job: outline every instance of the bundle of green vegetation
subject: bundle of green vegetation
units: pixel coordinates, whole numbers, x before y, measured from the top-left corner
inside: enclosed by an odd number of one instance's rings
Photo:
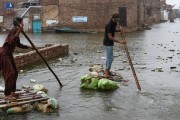
[[[116,82],[113,81],[105,78],[102,78],[100,79],[96,77],[88,75],[85,75],[81,77],[81,88],[89,89],[100,90],[114,90],[118,88],[119,88],[119,87]]]

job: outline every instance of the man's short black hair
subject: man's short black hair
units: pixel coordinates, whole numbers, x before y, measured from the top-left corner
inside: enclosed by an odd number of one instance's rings
[[[17,17],[13,19],[13,24],[14,26],[18,26],[23,20],[21,17]]]
[[[119,13],[113,13],[112,16],[112,18],[119,18],[119,16],[120,18]]]

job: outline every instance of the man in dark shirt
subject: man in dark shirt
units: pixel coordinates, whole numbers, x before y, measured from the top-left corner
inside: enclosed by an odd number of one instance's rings
[[[119,40],[115,39],[115,37],[116,27],[119,20],[119,15],[118,13],[114,13],[111,18],[111,19],[108,23],[105,28],[105,34],[103,42],[104,47],[105,45],[106,59],[106,68],[104,74],[105,77],[108,78],[110,77],[110,71],[112,63],[114,58],[113,51],[114,42],[116,42],[120,44],[126,44],[126,41],[124,40]]]
[[[20,41],[19,35],[22,29],[23,25],[23,19],[18,17],[13,19],[13,27],[10,31],[2,47],[0,47],[0,71],[2,71],[3,77],[5,81],[5,90],[4,92],[5,98],[10,99],[14,97],[15,97],[16,86],[17,76],[18,78],[18,73],[14,60],[13,55],[14,49],[15,51],[16,46],[25,49],[32,48],[32,47],[25,45],[21,44]],[[17,26],[21,25],[20,26],[20,27]]]

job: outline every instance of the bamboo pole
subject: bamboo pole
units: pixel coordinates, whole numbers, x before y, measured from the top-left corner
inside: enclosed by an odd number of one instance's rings
[[[48,68],[52,73],[54,75],[58,82],[61,87],[63,86],[58,77],[57,76],[50,67],[47,62],[37,49],[30,39],[29,38],[24,31],[21,31],[22,33],[26,38],[29,42],[33,48],[41,58]]]
[[[40,53],[36,47],[30,39],[23,30],[20,29],[22,28],[18,21],[15,19],[14,19],[17,23],[20,31],[22,31],[21,32],[29,42],[33,48],[37,53],[46,65],[48,68],[52,73],[55,77],[60,85],[61,88],[63,86],[60,81],[56,74],[54,72],[50,67],[47,62],[44,58]]]
[[[139,91],[141,91],[141,89],[137,76],[134,68],[133,65],[129,52],[127,44],[128,43],[124,44],[124,47],[126,52],[127,58],[128,56],[129,63],[131,67],[132,72],[135,80],[136,85]],[[120,26],[121,33],[121,37],[124,41],[125,39],[123,37],[123,32],[121,27]]]

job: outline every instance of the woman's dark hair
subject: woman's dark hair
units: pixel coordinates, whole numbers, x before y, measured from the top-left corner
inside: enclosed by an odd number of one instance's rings
[[[14,26],[18,26],[23,20],[21,17],[17,17],[13,19],[13,24]]]

